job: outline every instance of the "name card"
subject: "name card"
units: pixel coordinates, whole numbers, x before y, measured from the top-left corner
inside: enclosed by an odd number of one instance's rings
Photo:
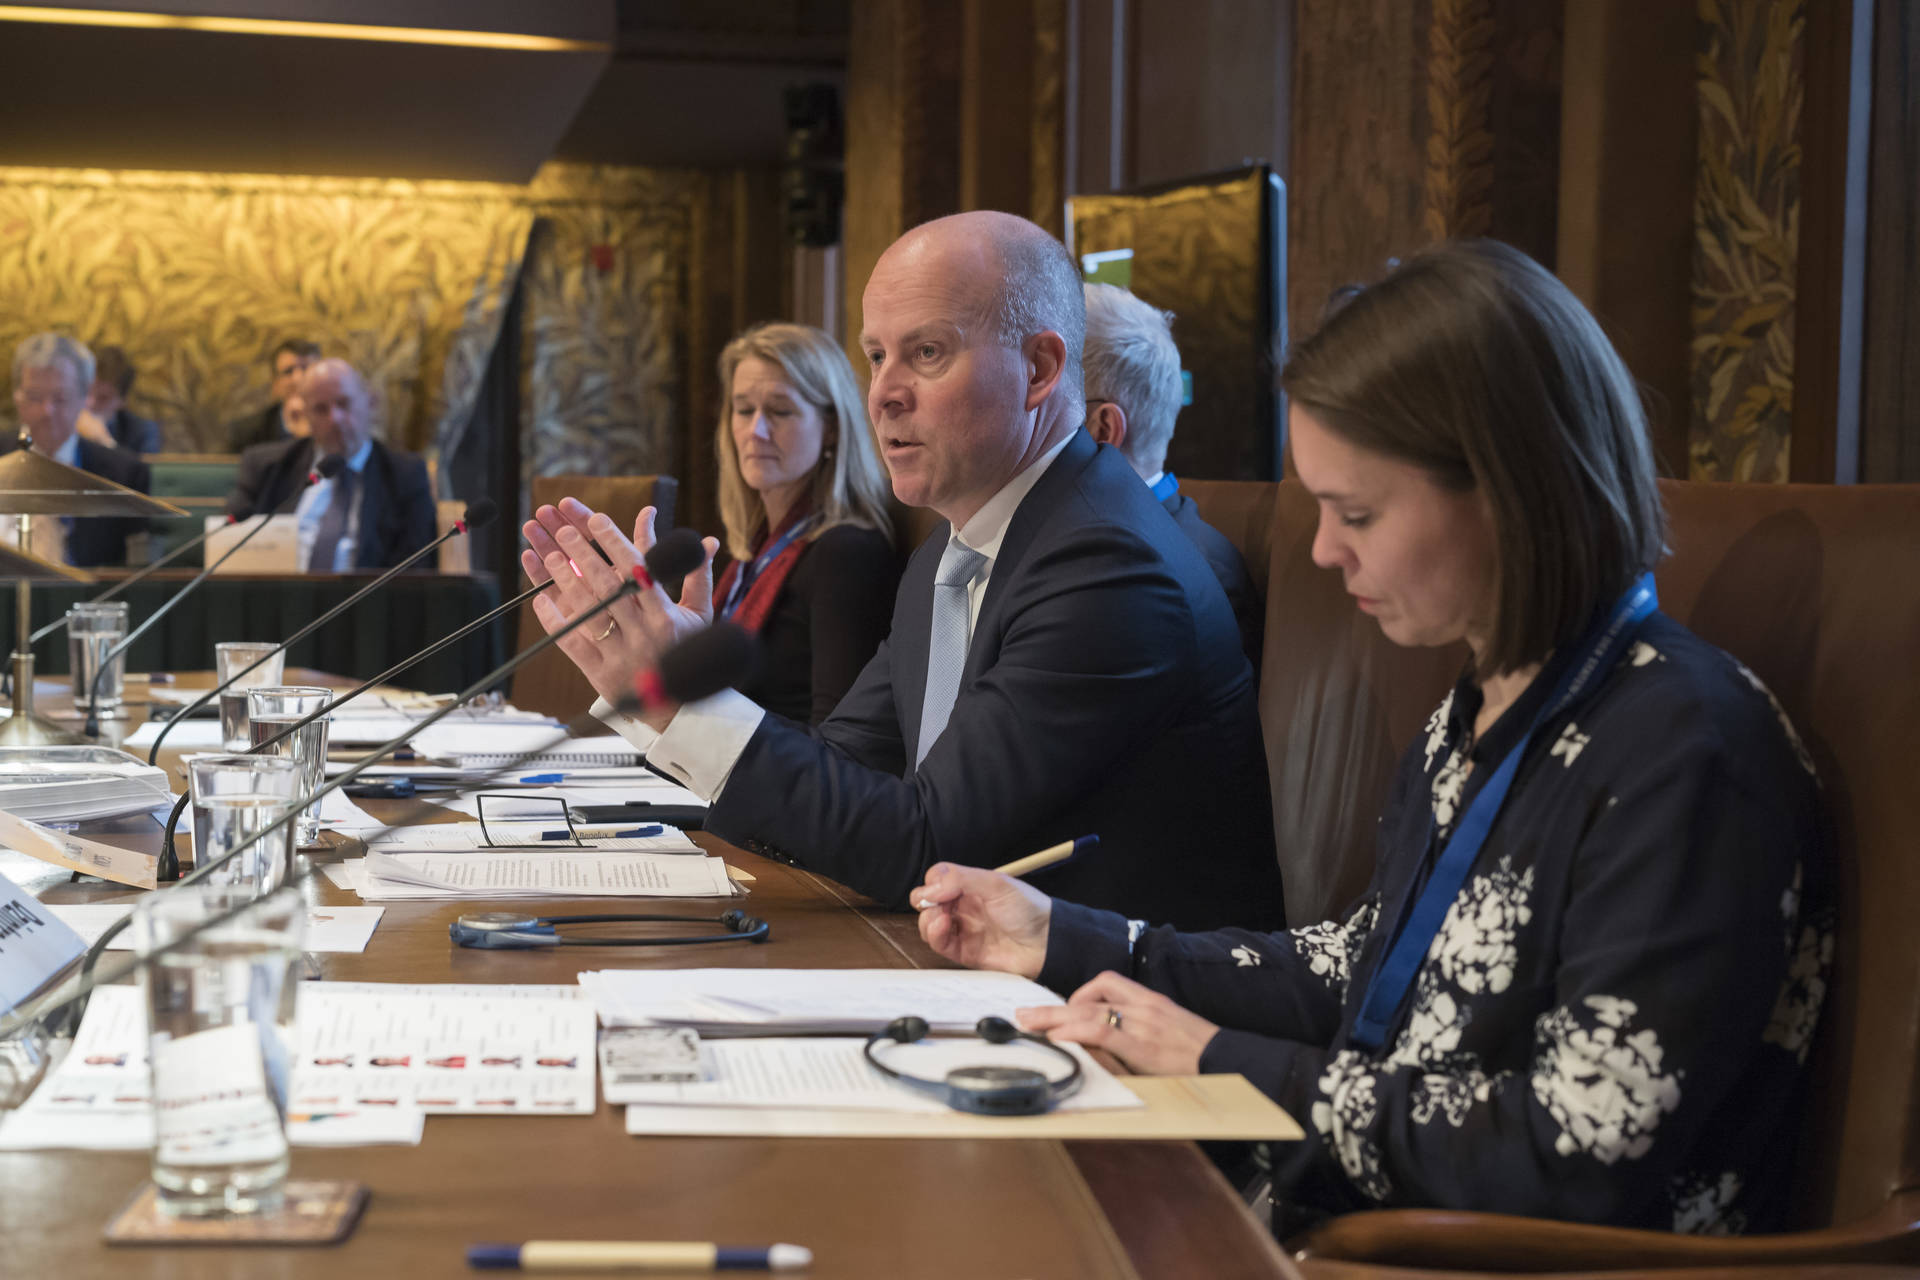
[[[70,870],[110,880],[137,888],[152,889],[156,887],[157,859],[155,855],[142,853],[52,830],[37,823],[0,810],[0,846]]]
[[[40,989],[86,950],[84,938],[14,883],[0,875],[0,1013],[9,1011]]]

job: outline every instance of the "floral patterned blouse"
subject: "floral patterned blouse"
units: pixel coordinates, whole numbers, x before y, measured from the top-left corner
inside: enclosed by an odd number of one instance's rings
[[[1057,901],[1042,981],[1064,994],[1104,968],[1127,973],[1222,1027],[1200,1058],[1203,1072],[1241,1072],[1303,1123],[1308,1139],[1277,1151],[1276,1202],[1334,1212],[1377,1207],[1447,1207],[1707,1234],[1777,1229],[1783,1220],[1807,1058],[1835,939],[1826,835],[1812,763],[1776,701],[1741,664],[1657,612],[1592,696],[1540,726],[1504,805],[1378,1053],[1349,1046],[1349,1032],[1400,905],[1429,872],[1428,813],[1443,841],[1486,777],[1522,734],[1559,675],[1553,662],[1478,743],[1472,737],[1480,690],[1463,676],[1402,759],[1380,827],[1376,872],[1366,895],[1340,920],[1275,934],[1233,930],[1188,935]]]

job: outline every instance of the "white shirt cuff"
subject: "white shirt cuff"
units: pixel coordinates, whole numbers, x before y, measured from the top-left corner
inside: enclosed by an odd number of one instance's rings
[[[727,689],[710,697],[682,705],[666,729],[644,750],[649,764],[669,775],[710,804],[722,791],[734,767],[766,713],[763,708],[735,690]],[[614,721],[626,718],[615,715],[608,723],[631,742],[640,744]]]
[[[618,711],[603,698],[596,698],[590,709],[590,713],[613,730],[643,754],[658,740],[659,734],[642,720]]]

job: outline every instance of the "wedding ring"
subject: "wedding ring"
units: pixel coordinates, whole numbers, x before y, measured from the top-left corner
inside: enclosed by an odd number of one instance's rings
[[[1106,1024],[1112,1031],[1120,1031],[1123,1026],[1123,1016],[1117,1008],[1109,1006],[1106,1015]]]
[[[606,639],[618,629],[618,625],[617,620],[610,620],[605,630],[593,638],[597,643]]]

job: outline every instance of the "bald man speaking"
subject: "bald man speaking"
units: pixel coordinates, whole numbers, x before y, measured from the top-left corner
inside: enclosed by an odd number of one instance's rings
[[[665,646],[711,618],[711,568],[692,575],[678,605],[656,587],[560,642],[604,699],[595,709],[660,767],[711,801],[708,829],[749,849],[821,872],[887,904],[902,904],[927,867],[940,860],[990,866],[1082,834],[1099,834],[1100,849],[1034,876],[1047,893],[1125,913],[1198,925],[1277,925],[1284,919],[1254,687],[1230,607],[1211,571],[1119,454],[1086,434],[1080,363],[1085,321],[1081,279],[1063,245],[1014,215],[978,212],[941,219],[910,231],[883,254],[865,290],[861,342],[871,377],[867,404],[897,496],[946,518],[912,557],[900,587],[889,638],[830,717],[815,729],[780,719],[733,692],[633,720],[609,709]],[[612,592],[638,553],[608,518],[571,502],[541,509],[526,527],[528,572],[556,582],[534,607],[550,632]],[[651,543],[651,512],[643,512],[634,542]]]

